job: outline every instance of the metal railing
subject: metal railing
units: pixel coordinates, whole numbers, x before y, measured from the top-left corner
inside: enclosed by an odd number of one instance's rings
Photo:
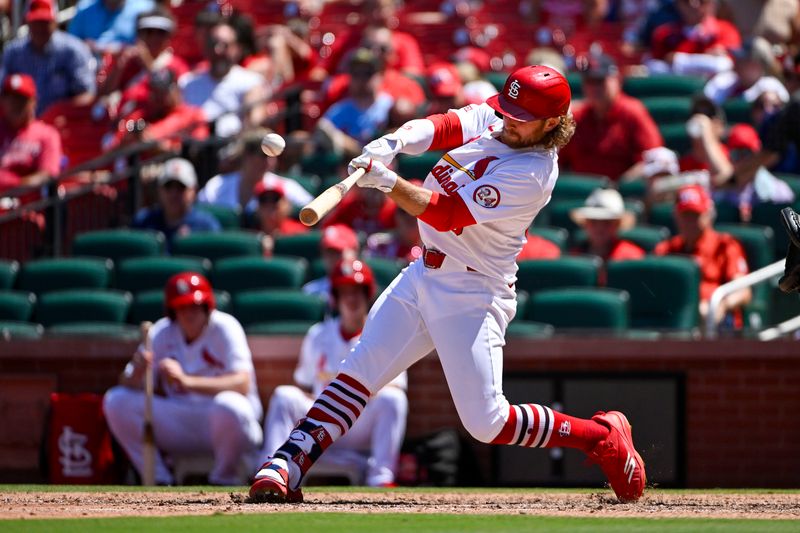
[[[713,293],[709,301],[708,311],[705,322],[705,333],[706,337],[712,338],[717,335],[716,312],[726,297],[738,291],[773,279],[783,273],[784,269],[785,259],[782,259],[753,272],[724,284],[717,288]]]

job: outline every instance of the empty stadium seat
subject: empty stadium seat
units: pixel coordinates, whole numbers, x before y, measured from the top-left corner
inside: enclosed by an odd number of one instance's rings
[[[643,98],[642,102],[645,106],[653,119],[658,125],[677,124],[683,125],[690,117],[691,106],[692,104],[691,98],[684,96],[659,96]]]
[[[154,231],[122,229],[118,230],[102,230],[83,233],[76,236],[72,245],[72,255],[106,257],[111,259],[116,263],[121,260],[133,257],[158,256],[163,254],[165,239],[162,233]]]
[[[195,207],[204,212],[211,214],[219,223],[224,230],[239,230],[242,226],[242,213],[241,208],[237,207],[235,208],[205,203],[196,203]]]
[[[244,256],[263,256],[262,240],[263,236],[260,232],[240,231],[226,231],[213,233],[209,232],[190,234],[179,238],[174,242],[172,250],[173,254],[205,257],[213,261],[227,257]]]
[[[17,289],[32,292],[38,295],[48,292],[59,290],[84,288],[89,289],[103,289],[110,286],[113,263],[110,259],[96,258],[61,258],[59,259],[45,259],[27,262],[23,266],[17,277]]]
[[[173,275],[181,272],[192,271],[208,276],[211,269],[211,263],[208,259],[197,257],[162,256],[156,257],[131,258],[123,261],[116,267],[115,286],[120,289],[130,291],[134,293],[152,289],[162,290],[168,279]]]
[[[728,100],[723,103],[722,107],[725,113],[726,120],[729,125],[739,123],[751,124],[752,122],[751,110],[752,106],[748,101],[743,98],[734,98]]]
[[[302,159],[301,164],[304,174],[316,175],[324,178],[337,175],[338,168],[344,164],[342,157],[338,154],[332,151],[326,151],[307,156]]]
[[[280,236],[276,238],[273,253],[274,256],[293,256],[305,258],[310,263],[320,257],[320,243],[322,236],[321,231],[310,231],[310,232],[286,236]]]
[[[406,156],[400,155],[397,159],[397,171],[399,175],[407,179],[415,179],[424,180],[427,175],[442,156],[444,152],[438,151],[431,151],[415,156]]]
[[[16,261],[12,261],[0,260],[0,290],[7,290],[13,288],[14,286],[19,269],[19,263]]]
[[[619,234],[622,239],[628,240],[636,244],[647,252],[652,252],[656,245],[660,242],[669,238],[670,234],[669,228],[662,226],[654,226],[641,224],[627,230],[623,231]]]
[[[601,265],[601,260],[593,256],[567,256],[557,259],[552,259],[525,261],[520,262],[516,285],[518,290],[526,291],[532,295],[541,290],[565,287],[589,287],[597,285],[598,271]]]
[[[212,284],[216,289],[225,290],[233,294],[249,290],[278,288],[299,289],[305,280],[307,263],[304,259],[279,257],[268,259],[261,257],[233,257],[219,260],[215,265],[212,275]]]
[[[602,329],[620,332],[629,327],[629,296],[626,291],[603,288],[591,288],[572,287],[568,288],[545,290],[532,295],[526,307],[524,319],[552,324],[557,329]]]
[[[593,191],[599,188],[609,187],[610,181],[608,177],[602,175],[569,173],[562,173],[559,176],[552,194],[552,201],[575,199],[585,200]]]
[[[636,180],[624,181],[617,183],[617,191],[624,197],[622,198],[642,199],[647,195],[647,182],[643,179],[638,179]]]
[[[241,323],[246,327],[259,323],[283,321],[320,321],[323,317],[326,302],[319,297],[305,294],[299,291],[279,290],[263,290],[238,294],[234,298],[234,314]]]
[[[569,239],[569,232],[563,228],[543,226],[532,226],[528,231],[529,233],[545,239],[557,245],[560,249],[562,253],[566,253]]]
[[[625,290],[630,294],[631,326],[635,328],[672,329],[688,329],[696,327],[698,323],[699,291],[700,275],[698,266],[694,260],[686,257],[668,256],[664,257],[648,257],[640,260],[614,261],[607,263],[607,283],[609,287]]]
[[[20,291],[0,291],[0,320],[5,321],[28,321],[33,314],[34,307],[36,302],[36,297],[33,293]]]
[[[258,323],[250,325],[246,329],[247,335],[255,335],[278,336],[282,335],[297,336],[304,336],[308,331],[317,321],[310,321],[296,320],[294,321],[280,321],[265,323]]]
[[[398,262],[393,260],[381,258],[366,258],[362,260],[373,270],[377,286],[387,286],[395,279],[402,269],[402,268]]]
[[[105,322],[74,322],[57,324],[47,328],[46,332],[48,336],[90,337],[102,337],[128,341],[135,341],[140,339],[141,335],[140,328],[134,325],[128,324],[121,324]]]
[[[691,140],[689,136],[684,123],[675,123],[673,124],[660,124],[659,129],[666,147],[676,152],[680,155],[687,153],[691,147]]]
[[[164,291],[161,289],[154,289],[137,293],[134,297],[129,311],[128,320],[129,324],[139,324],[144,321],[148,321],[155,322],[166,315],[166,311],[164,303]],[[228,313],[231,311],[231,298],[230,294],[224,291],[214,290],[216,309]]]
[[[623,91],[627,94],[637,98],[660,97],[692,96],[702,91],[705,81],[702,77],[672,75],[670,74],[662,74],[660,75],[651,75],[644,77],[626,77],[623,81]]]
[[[28,322],[6,321],[0,321],[0,339],[38,339],[42,336],[44,329],[40,324],[37,324]]]
[[[800,210],[800,200],[793,205],[789,204],[782,204],[764,203],[753,206],[752,210],[751,223],[771,227],[775,236],[774,245],[775,257],[780,257],[785,256],[789,240],[788,236],[782,226],[780,215],[780,211],[785,207],[792,206],[796,211]]]
[[[506,332],[506,337],[530,338],[534,338],[538,339],[549,338],[553,336],[555,329],[553,325],[543,323],[524,320],[513,320],[508,326]]]
[[[47,327],[59,324],[82,322],[100,322],[121,324],[125,322],[132,299],[131,293],[121,291],[99,290],[65,290],[45,294],[40,297],[36,307],[35,315],[36,321]]]

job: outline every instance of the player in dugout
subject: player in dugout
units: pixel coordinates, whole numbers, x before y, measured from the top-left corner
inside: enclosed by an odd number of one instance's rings
[[[601,467],[620,501],[639,500],[646,484],[645,466],[633,443],[631,426],[625,415],[618,411],[598,412],[590,419],[580,419],[534,403],[511,405],[503,394],[502,372],[505,329],[516,313],[516,258],[525,242],[525,231],[549,200],[558,176],[558,152],[573,136],[574,122],[569,110],[572,93],[564,76],[547,66],[528,66],[510,73],[501,93],[482,103],[407,122],[403,127],[366,145],[362,154],[350,162],[350,173],[361,167],[367,172],[356,184],[384,192],[403,209],[418,218],[424,249],[423,256],[401,272],[372,306],[361,338],[288,438],[256,474],[249,495],[255,500],[282,502],[299,501],[304,476],[325,450],[352,428],[374,394],[410,366],[436,348],[460,420],[471,435],[481,442],[537,448],[566,447],[579,449]],[[413,185],[387,167],[398,153],[416,155],[428,150],[441,150],[445,153],[426,178],[422,187]]]

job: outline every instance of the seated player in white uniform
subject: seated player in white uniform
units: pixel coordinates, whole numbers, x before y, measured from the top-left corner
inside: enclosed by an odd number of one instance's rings
[[[558,150],[570,141],[575,127],[570,111],[571,92],[565,76],[546,66],[527,66],[508,76],[502,92],[478,106],[473,105],[409,122],[396,131],[368,144],[361,156],[351,161],[351,173],[357,168],[367,169],[357,185],[384,191],[401,208],[418,218],[424,249],[422,257],[403,270],[375,302],[358,343],[289,438],[257,473],[249,494],[253,499],[283,502],[299,500],[302,477],[330,445],[349,430],[370,399],[383,386],[435,348],[461,422],[473,438],[486,443],[532,447],[566,447],[581,450],[602,469],[620,501],[635,501],[642,496],[646,480],[643,462],[633,444],[631,428],[625,415],[617,411],[599,412],[590,419],[579,419],[535,403],[510,404],[501,388],[505,329],[516,313],[516,259],[526,241],[526,230],[549,200],[558,176]],[[386,167],[399,152],[412,155],[437,149],[445,152],[419,188]]]
[[[299,361],[294,373],[296,385],[283,385],[276,388],[269,402],[264,428],[263,462],[268,460],[285,441],[297,423],[309,410],[317,397],[337,374],[340,365],[357,342],[363,328],[376,288],[374,277],[369,265],[353,259],[338,262],[330,276],[332,297],[339,315],[314,325],[307,334],[303,342]],[[377,392],[349,432],[332,446],[319,463],[331,466],[354,467],[361,472],[368,486],[393,486],[398,456],[404,438],[408,405],[406,394],[407,372],[403,372]]]
[[[120,377],[120,384],[106,392],[103,405],[109,427],[140,475],[143,467],[144,377],[150,361],[156,390],[152,406],[153,426],[156,448],[155,479],[158,484],[174,484],[175,480],[164,459],[164,453],[169,456],[213,454],[215,461],[208,478],[212,485],[238,485],[245,481],[240,472],[243,457],[256,452],[262,443],[260,421],[262,409],[256,386],[252,357],[243,328],[234,317],[215,309],[215,301],[211,286],[204,276],[191,272],[183,272],[170,277],[165,287],[165,305],[168,316],[155,323],[149,331],[150,353],[141,345]]]

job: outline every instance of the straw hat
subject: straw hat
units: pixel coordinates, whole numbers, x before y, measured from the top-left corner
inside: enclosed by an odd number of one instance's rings
[[[635,225],[635,215],[630,211],[626,210],[623,199],[619,192],[613,189],[595,189],[586,200],[584,206],[579,208],[573,209],[570,213],[570,217],[574,222],[580,226],[584,225],[587,220],[620,220],[621,224],[621,229],[627,229]]]

